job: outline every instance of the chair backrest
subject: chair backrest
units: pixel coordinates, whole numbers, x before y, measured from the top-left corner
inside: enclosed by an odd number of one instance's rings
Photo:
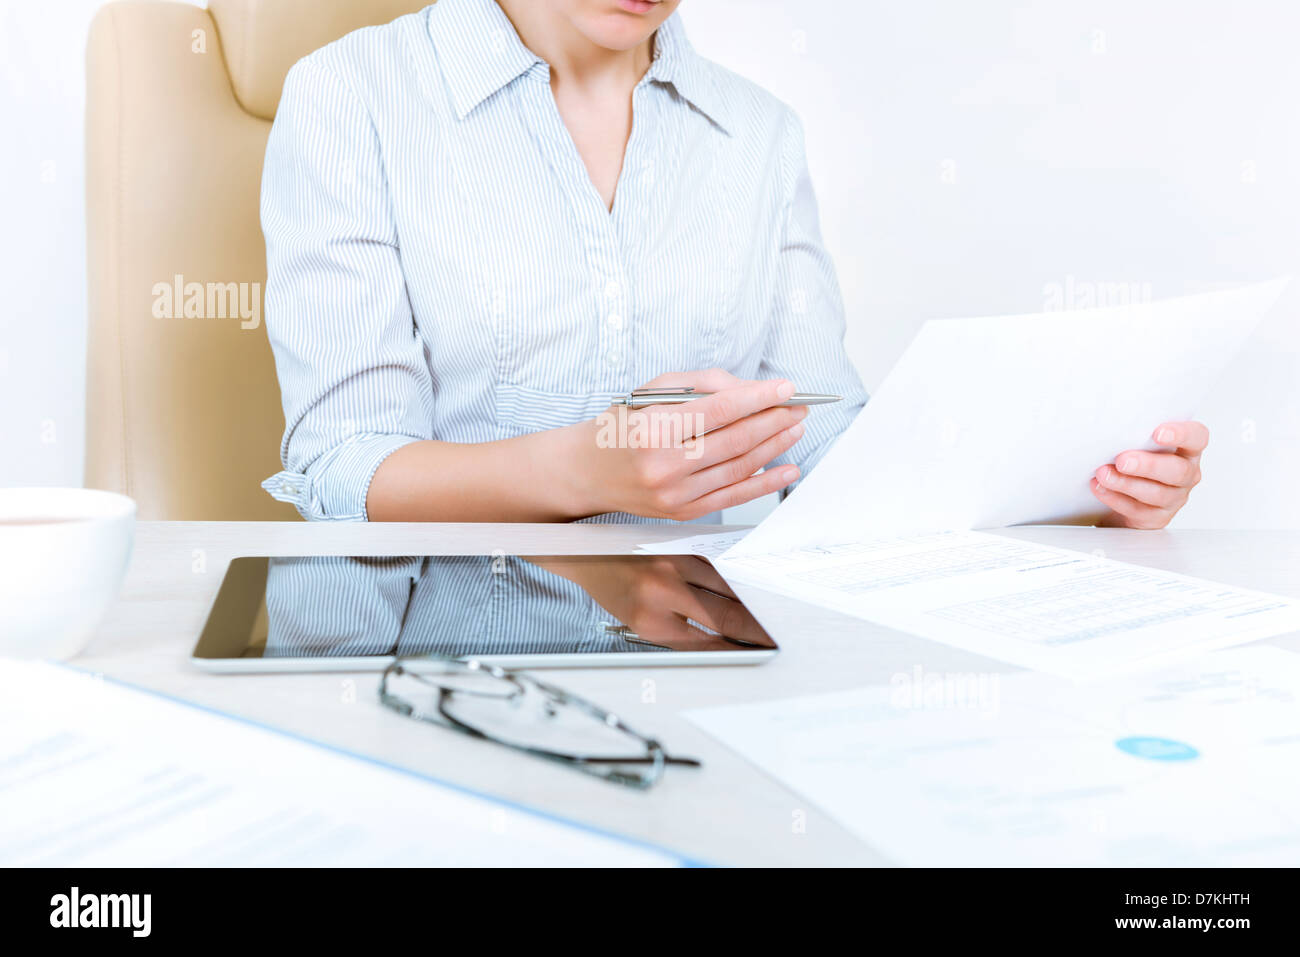
[[[426,6],[429,0],[210,0],[208,10],[175,2],[130,0],[103,6],[91,26],[87,60],[87,217],[89,298],[86,485],[131,494],[145,519],[268,520],[295,518],[295,510],[266,496],[258,483],[279,469],[278,448],[283,426],[279,392],[261,311],[267,268],[258,211],[261,171],[267,138],[287,70],[303,55],[361,26],[383,23]]]

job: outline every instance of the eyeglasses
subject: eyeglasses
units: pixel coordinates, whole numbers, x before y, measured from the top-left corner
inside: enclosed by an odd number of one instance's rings
[[[383,672],[379,689],[380,702],[397,713],[567,766],[615,784],[646,790],[658,781],[668,765],[699,767],[701,762],[693,758],[670,756],[659,742],[632,729],[616,715],[588,701],[525,673],[472,659],[429,657],[395,659]]]

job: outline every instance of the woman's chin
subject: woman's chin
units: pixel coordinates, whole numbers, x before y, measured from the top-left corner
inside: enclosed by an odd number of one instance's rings
[[[636,6],[636,0],[616,0],[616,2],[603,4],[601,11],[588,13],[576,24],[589,41],[604,49],[623,52],[634,49],[645,43],[678,5],[670,0],[653,3],[643,3],[644,9]]]

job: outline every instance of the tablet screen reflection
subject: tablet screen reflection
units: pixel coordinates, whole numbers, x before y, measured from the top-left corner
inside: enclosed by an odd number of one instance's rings
[[[498,556],[245,558],[234,560],[202,641],[211,647],[218,639],[208,632],[221,629],[220,645],[237,648],[217,656],[280,658],[440,655],[444,656],[547,655],[745,651],[772,649],[776,645],[710,563],[695,556]]]

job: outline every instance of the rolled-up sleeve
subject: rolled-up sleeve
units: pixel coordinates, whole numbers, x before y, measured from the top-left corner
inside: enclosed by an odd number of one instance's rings
[[[762,378],[782,377],[794,382],[801,391],[837,394],[843,397],[839,403],[812,407],[804,422],[805,434],[792,450],[774,460],[767,468],[788,463],[797,464],[806,476],[856,416],[869,397],[844,347],[845,322],[844,309],[834,266],[821,238],[818,210],[806,162],[802,127],[793,113],[788,114],[782,155],[787,196],[768,339],[759,373]]]
[[[432,383],[415,326],[401,267],[394,215],[378,137],[368,109],[341,75],[311,57],[296,64],[288,75],[267,148],[261,194],[261,216],[267,251],[266,324],[276,363],[286,424],[280,452],[284,470],[262,484],[275,498],[293,503],[308,520],[366,520],[366,495],[374,473],[388,455],[406,444],[431,437]]]

